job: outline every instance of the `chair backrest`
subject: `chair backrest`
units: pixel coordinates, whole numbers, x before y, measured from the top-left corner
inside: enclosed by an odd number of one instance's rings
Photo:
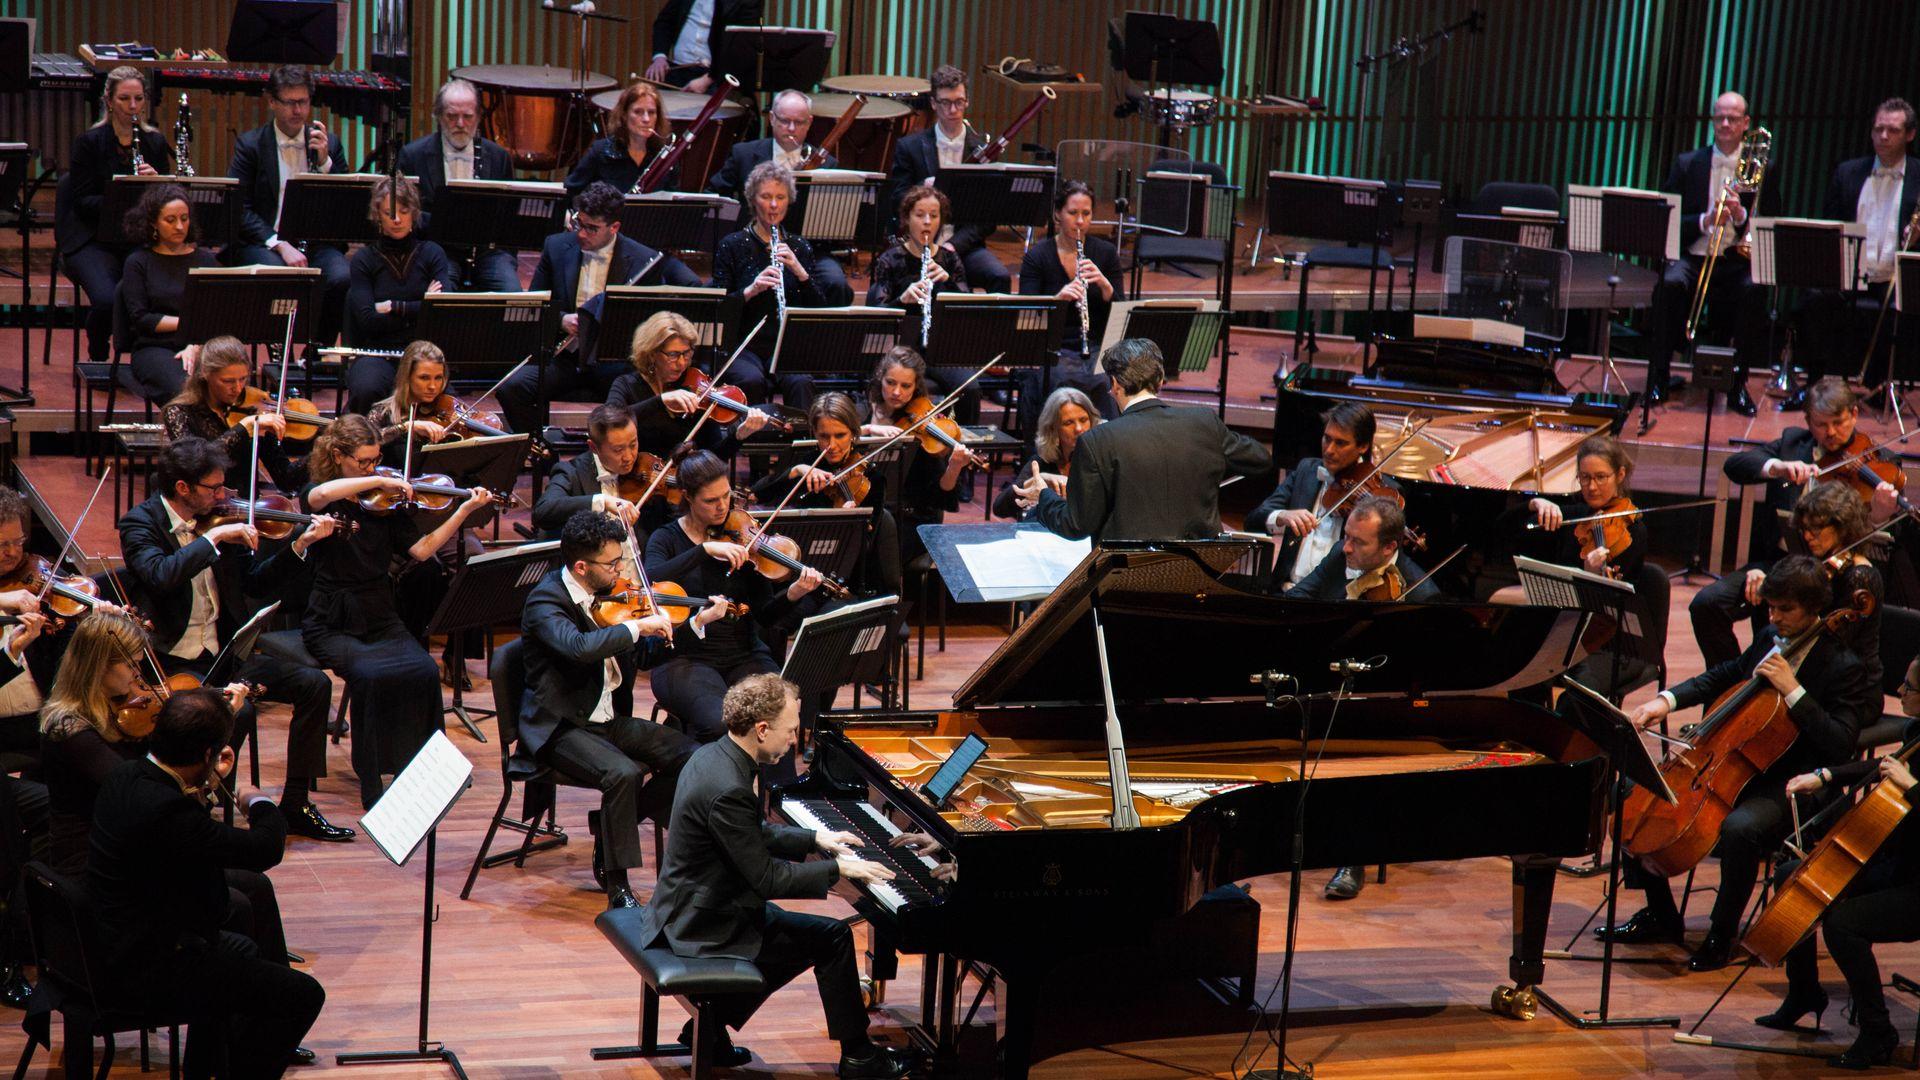
[[[1232,235],[1238,188],[1226,183],[1224,169],[1211,163],[1173,159],[1155,161],[1149,172],[1141,177],[1137,222],[1147,229],[1186,237],[1225,241]]]
[[[1879,657],[1883,668],[1881,689],[1884,694],[1897,694],[1910,664],[1920,652],[1920,610],[1889,604],[1881,604],[1880,611]]]
[[[516,638],[494,648],[489,670],[495,702],[497,729],[503,763],[511,756],[518,742],[518,723],[525,683],[524,638]]]
[[[99,954],[90,905],[79,885],[37,860],[27,863],[22,876],[32,944],[41,979],[50,980],[66,997],[75,997],[92,1004],[95,1012],[100,1011],[100,1003],[94,1000],[95,979],[91,961]]]
[[[1470,209],[1476,213],[1496,213],[1503,207],[1515,207],[1556,212],[1561,209],[1560,193],[1550,185],[1535,183],[1494,181],[1486,183],[1474,197]]]

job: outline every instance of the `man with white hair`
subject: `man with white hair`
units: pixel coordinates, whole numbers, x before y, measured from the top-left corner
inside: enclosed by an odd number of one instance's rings
[[[434,206],[447,181],[456,179],[513,180],[512,156],[502,145],[478,135],[480,112],[477,88],[465,79],[450,79],[439,88],[434,103],[436,130],[402,147],[397,162],[402,174],[418,178],[422,209],[420,229],[429,229]],[[470,248],[448,249],[464,285],[476,291],[520,291],[517,259],[512,252],[490,247],[475,253]]]

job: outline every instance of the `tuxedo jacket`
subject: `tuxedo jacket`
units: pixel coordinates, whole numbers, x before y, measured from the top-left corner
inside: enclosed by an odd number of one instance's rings
[[[1873,154],[1843,162],[1836,168],[1823,202],[1823,217],[1831,220],[1852,221],[1856,219],[1861,191],[1871,176],[1878,160]],[[1920,158],[1910,155],[1906,157],[1897,218],[1899,228],[1903,229],[1914,213],[1916,202],[1920,202]]]
[[[1699,217],[1711,210],[1718,193],[1710,190],[1714,146],[1710,144],[1676,155],[1662,191],[1681,196],[1680,247],[1683,253],[1702,236]],[[1739,199],[1750,215],[1777,216],[1780,212],[1779,195],[1781,184],[1762,184],[1760,193],[1742,192]],[[1769,173],[1779,167],[1778,156],[1772,156],[1768,168]],[[1738,258],[1738,254],[1730,249],[1725,255]]]
[[[237,239],[242,244],[261,245],[274,235],[280,200],[280,159],[274,125],[270,122],[240,136],[236,141],[228,175],[238,179],[241,210]],[[337,135],[329,132],[328,139],[329,173],[342,174],[349,172],[342,143]]]
[[[731,148],[726,161],[707,181],[706,186],[709,191],[744,201],[744,184],[754,169],[773,159],[775,140],[770,137],[735,143]],[[838,168],[837,158],[829,152],[825,157],[822,168]],[[802,147],[806,154],[812,153],[811,147]],[[743,220],[751,220],[750,214],[743,214]]]
[[[709,38],[709,49],[715,65],[720,64],[725,30],[730,26],[759,23],[763,13],[763,0],[715,0]],[[693,7],[694,0],[668,0],[656,17],[652,29],[652,54],[669,56]]]
[[[615,658],[619,666],[621,687],[630,682],[644,659],[662,646],[656,639],[644,638],[637,643],[625,626],[598,627],[574,601],[564,580],[565,568],[549,571],[529,594],[522,615],[526,679],[516,755],[535,760],[549,741],[568,724],[584,729],[600,698],[606,658]]]
[[[589,449],[553,468],[543,489],[531,512],[531,523],[549,539],[557,539],[564,524],[575,512],[593,509],[593,497],[601,493],[598,477],[599,463],[593,451]]]
[[[211,567],[218,601],[216,636],[225,644],[258,607],[247,597],[272,595],[287,576],[302,565],[289,544],[263,540],[261,554],[236,545],[217,548],[203,536],[182,547],[173,532],[163,497],[156,493],[127,511],[118,524],[131,598],[151,623],[155,647],[162,650],[177,641],[186,628],[192,609],[192,578]]]
[[[1878,715],[1881,696],[1880,686],[1870,684],[1859,658],[1830,635],[1823,635],[1811,648],[1795,674],[1807,693],[1789,708],[1789,715],[1800,734],[1791,747],[1762,777],[1778,787],[1795,775],[1842,763],[1854,756],[1857,735],[1865,720]],[[1717,665],[1670,689],[1678,709],[1710,705],[1725,692],[1750,678],[1761,660],[1778,644],[1778,637],[1770,624],[1755,635],[1755,641],[1736,659]]]
[[[605,281],[605,285],[668,285],[692,287],[703,284],[699,277],[672,255],[654,260],[662,254],[627,236],[617,236]],[[552,290],[554,303],[564,312],[576,312],[575,299],[583,255],[577,237],[571,231],[548,236],[529,285],[529,291]],[[651,264],[652,268],[639,280],[633,277]]]
[[[435,202],[447,184],[440,133],[436,130],[403,146],[397,160],[399,171],[404,175],[418,177],[422,211],[416,227],[423,232],[429,225]],[[511,155],[503,146],[487,138],[474,136],[475,179],[496,180],[510,180],[514,179]]]
[[[1266,532],[1268,516],[1280,510],[1312,510],[1321,489],[1319,470],[1325,464],[1322,458],[1311,457],[1301,459],[1270,495],[1257,506],[1245,519],[1246,532]],[[1276,557],[1275,568],[1283,576],[1289,573],[1298,554],[1301,537],[1288,532],[1283,538]],[[1391,477],[1382,475],[1381,479],[1387,486],[1399,491],[1399,484]]]
[[[897,230],[900,200],[909,188],[926,182],[929,177],[937,177],[939,166],[937,135],[934,127],[928,127],[905,137],[897,142],[887,190],[886,202],[882,209],[889,222],[889,234]],[[951,241],[955,251],[963,255],[982,246],[988,230],[977,226],[956,226]],[[964,133],[964,157],[972,154],[984,144],[985,140],[970,129]]]
[[[783,898],[822,898],[839,878],[837,864],[831,860],[800,862],[816,847],[810,830],[766,822],[752,784],[758,766],[729,736],[697,749],[679,774],[669,825],[667,849],[662,859],[654,894],[644,909],[641,940],[650,947],[663,939],[675,954],[686,957],[728,957],[752,961],[759,956],[767,902]]]
[[[1347,566],[1343,549],[1336,547],[1310,572],[1282,594],[1285,598],[1330,601],[1346,600]],[[1396,553],[1395,563],[1405,586],[1418,585],[1400,599],[1404,602],[1438,602],[1445,598],[1431,580],[1424,580],[1427,573],[1401,550]]]
[[[60,251],[69,255],[95,238],[107,188],[113,176],[130,174],[112,126],[109,122],[86,129],[71,145],[68,172],[57,193],[55,215],[55,235]],[[155,169],[164,172],[171,170],[172,150],[161,132],[142,129],[136,133],[143,158]]]

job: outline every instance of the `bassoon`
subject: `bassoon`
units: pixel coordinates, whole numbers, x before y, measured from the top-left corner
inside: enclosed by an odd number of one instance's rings
[[[1058,96],[1051,87],[1042,87],[1041,92],[1013,121],[1002,133],[978,148],[969,160],[972,164],[985,164],[995,162],[1019,132],[1036,117],[1045,106]]]
[[[652,193],[658,189],[699,134],[712,119],[729,93],[738,88],[739,82],[733,75],[724,75],[721,82],[696,116],[686,128],[672,137],[668,145],[657,154],[637,180],[635,185],[642,194]]]

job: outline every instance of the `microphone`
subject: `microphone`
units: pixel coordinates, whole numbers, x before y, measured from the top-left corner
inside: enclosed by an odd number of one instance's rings
[[[1329,671],[1337,674],[1348,675],[1371,672],[1387,664],[1387,658],[1383,656],[1377,656],[1368,660],[1363,661],[1350,658],[1334,661],[1329,664]]]

